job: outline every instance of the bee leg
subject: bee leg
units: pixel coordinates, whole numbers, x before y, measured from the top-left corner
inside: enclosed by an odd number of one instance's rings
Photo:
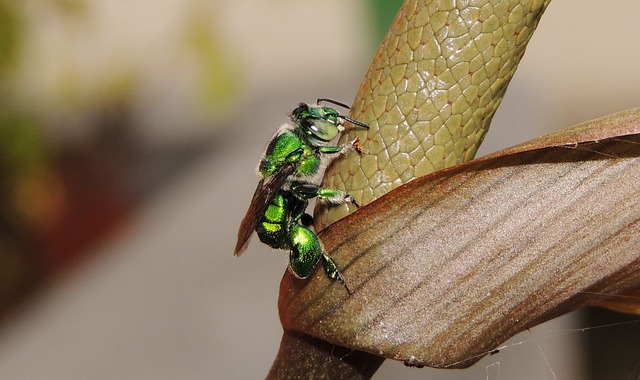
[[[303,213],[300,219],[301,224],[306,227],[312,226],[314,222],[313,216],[307,213]]]
[[[349,295],[352,295],[353,293],[349,288],[335,261],[329,256],[326,253],[322,252],[323,267],[326,273],[330,278],[334,279],[338,279],[343,285],[346,289]]]
[[[317,197],[322,200],[334,204],[339,204],[350,203],[359,208],[359,205],[352,196],[345,192],[339,190],[322,188],[316,185],[302,182],[293,182],[290,187],[292,192],[300,199],[309,199]]]
[[[317,192],[317,197],[327,202],[334,204],[339,204],[348,203],[353,204],[357,208],[361,207],[359,205],[351,195],[345,192],[339,190],[331,189],[319,188]]]
[[[359,155],[363,155],[364,153],[364,152],[360,143],[359,142],[359,138],[356,137],[355,139],[350,142],[350,144],[353,148]]]
[[[316,149],[319,154],[344,154],[350,151],[355,151],[362,156],[363,152],[362,147],[357,136],[355,139],[348,143],[342,145],[336,146],[321,146]]]

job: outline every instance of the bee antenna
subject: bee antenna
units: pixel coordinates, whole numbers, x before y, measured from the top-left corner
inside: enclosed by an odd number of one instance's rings
[[[316,104],[319,104],[318,105],[322,102],[326,102],[334,104],[343,107],[347,109],[351,108],[345,104],[331,99],[325,98],[318,98]],[[364,128],[369,129],[368,125],[356,120],[350,118],[345,116],[339,115],[340,117],[353,124]]]
[[[350,109],[350,107],[349,106],[345,104],[331,99],[325,98],[319,98],[316,103],[319,105],[322,102],[326,102],[343,107],[343,108]]]
[[[369,129],[369,127],[368,125],[356,120],[352,119],[348,117],[340,115],[342,116],[339,116],[343,118],[347,121],[353,124],[364,128]]]

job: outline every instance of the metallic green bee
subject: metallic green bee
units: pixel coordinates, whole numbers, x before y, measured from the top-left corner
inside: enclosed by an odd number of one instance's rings
[[[350,203],[358,206],[354,199],[348,194],[342,191],[320,187],[321,177],[326,166],[333,158],[353,150],[362,154],[357,138],[347,144],[333,146],[329,143],[345,130],[343,125],[347,122],[368,129],[368,125],[341,115],[333,108],[319,105],[323,102],[329,102],[349,109],[347,105],[328,99],[318,99],[317,103],[313,105],[302,103],[290,115],[291,123],[284,124],[271,140],[261,161],[258,168],[260,179],[247,212],[241,223],[234,254],[238,256],[243,252],[253,232],[256,231],[261,241],[273,248],[290,250],[289,270],[297,277],[303,279],[309,276],[318,261],[322,258],[324,270],[330,278],[340,280],[351,294],[334,260],[325,253],[317,237],[307,226],[311,224],[311,216],[305,213],[309,200],[315,197],[334,204]]]

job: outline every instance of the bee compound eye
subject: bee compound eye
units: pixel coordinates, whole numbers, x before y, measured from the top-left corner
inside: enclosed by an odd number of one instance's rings
[[[336,125],[331,122],[323,120],[324,121],[317,121],[315,125],[315,129],[313,133],[315,137],[324,141],[329,141],[335,138],[340,132],[340,127]]]

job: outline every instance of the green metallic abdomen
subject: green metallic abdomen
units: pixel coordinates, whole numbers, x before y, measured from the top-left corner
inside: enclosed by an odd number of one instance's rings
[[[290,236],[292,244],[290,255],[290,269],[295,276],[301,278],[305,278],[309,276],[322,255],[322,248],[315,234],[309,228],[296,224],[291,226]]]
[[[287,240],[288,240],[287,234],[282,224],[277,224],[265,222],[261,222],[257,227],[256,231],[261,242],[273,248],[278,249],[286,249],[288,246]]]
[[[275,249],[290,249],[290,269],[294,275],[300,278],[308,277],[322,255],[322,247],[314,232],[298,223],[304,212],[308,202],[296,198],[291,192],[281,191],[276,194],[256,229],[260,241]]]
[[[287,201],[280,192],[274,198],[268,207],[262,219],[256,229],[259,239],[264,243],[275,249],[284,249],[288,248],[288,235],[286,225]]]

